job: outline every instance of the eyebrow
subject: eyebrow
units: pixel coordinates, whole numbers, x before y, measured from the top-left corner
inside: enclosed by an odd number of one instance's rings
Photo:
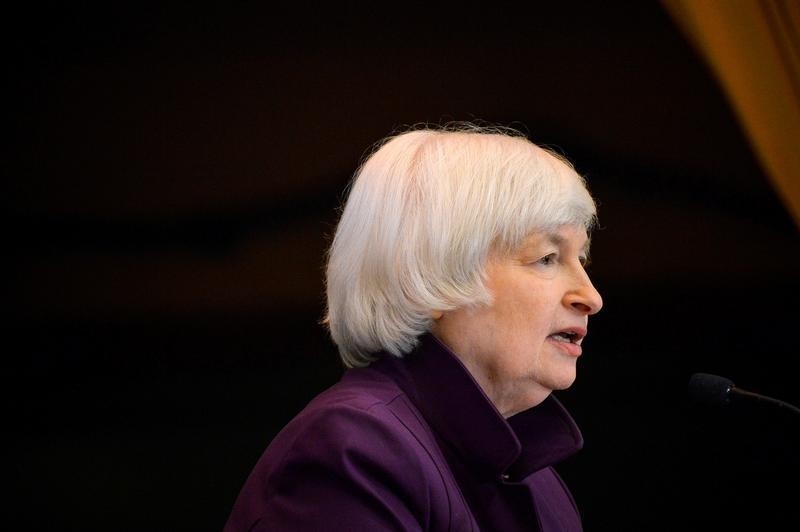
[[[562,236],[556,233],[548,232],[546,235],[549,242],[553,244],[558,245],[562,244],[565,240]]]
[[[559,246],[564,243],[566,239],[557,233],[551,232],[545,232],[547,239],[550,243],[554,245]],[[583,252],[588,256],[590,248],[591,242],[591,236],[587,234],[586,241],[582,248]]]

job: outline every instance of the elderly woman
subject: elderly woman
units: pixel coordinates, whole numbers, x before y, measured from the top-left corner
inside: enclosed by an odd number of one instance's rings
[[[355,177],[330,250],[327,271],[327,325],[347,369],[342,380],[315,398],[272,441],[244,485],[226,525],[226,531],[264,530],[297,531],[448,531],[581,530],[581,520],[573,498],[552,466],[582,448],[582,433],[551,391],[567,389],[574,381],[589,316],[599,311],[603,301],[584,270],[596,208],[583,180],[564,159],[531,143],[521,134],[505,129],[463,125],[456,127],[413,129],[386,139],[364,163]]]

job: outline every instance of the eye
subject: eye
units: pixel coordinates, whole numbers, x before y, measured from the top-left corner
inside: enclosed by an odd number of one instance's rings
[[[551,253],[544,256],[537,260],[537,263],[543,265],[548,266],[554,264],[556,260],[556,255],[555,253]]]

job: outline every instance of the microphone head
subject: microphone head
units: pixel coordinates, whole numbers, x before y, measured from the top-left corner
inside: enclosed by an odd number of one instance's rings
[[[732,381],[724,377],[712,374],[702,373],[695,373],[690,377],[689,384],[689,394],[692,399],[698,402],[718,406],[723,406],[729,404],[730,400],[730,393],[735,384]]]

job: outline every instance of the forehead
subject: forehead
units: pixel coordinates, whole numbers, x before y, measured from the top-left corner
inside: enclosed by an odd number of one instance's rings
[[[584,226],[577,224],[567,224],[535,231],[534,231],[527,236],[523,241],[520,247],[525,249],[547,245],[565,246],[588,250],[590,243],[590,238]]]

